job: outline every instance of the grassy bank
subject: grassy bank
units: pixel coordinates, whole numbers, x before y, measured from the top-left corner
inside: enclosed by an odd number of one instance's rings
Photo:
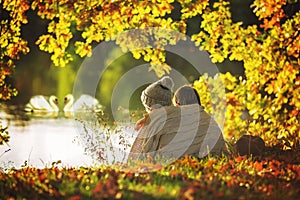
[[[55,163],[50,167],[39,169],[31,167],[25,167],[21,169],[11,169],[6,172],[0,172],[0,194],[1,199],[154,199],[264,199],[300,199],[300,153],[297,151],[284,151],[274,148],[269,150],[263,157],[230,156],[215,157],[211,157],[199,160],[195,158],[186,157],[175,162],[163,168],[159,165],[155,165],[139,164],[125,169],[123,166],[116,166],[110,167],[100,166],[89,168],[71,168],[59,167],[60,163]],[[145,173],[137,173],[137,168],[148,168],[152,168],[151,172]]]

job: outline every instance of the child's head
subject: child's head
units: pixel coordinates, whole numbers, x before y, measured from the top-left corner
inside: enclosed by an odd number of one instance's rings
[[[172,89],[174,85],[173,81],[169,76],[165,76],[165,77],[150,85],[142,92],[141,99],[142,102],[145,107],[146,111],[149,112],[153,109],[155,109],[159,108],[163,106],[168,106],[172,105],[172,95],[173,97]]]
[[[174,95],[174,102],[175,106],[186,105],[194,104],[198,104],[201,105],[200,97],[199,96],[197,90],[192,87],[188,85],[185,85],[179,88],[178,88]]]

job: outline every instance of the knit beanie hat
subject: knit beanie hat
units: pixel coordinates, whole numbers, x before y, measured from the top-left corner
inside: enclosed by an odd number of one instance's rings
[[[172,90],[174,83],[172,79],[168,76],[166,76],[148,86],[142,93],[141,98],[143,105],[149,107],[154,108],[158,108],[162,106],[168,106],[172,105],[172,99],[173,95]]]
[[[175,103],[178,103],[180,105],[184,105],[197,104],[201,105],[200,99],[197,91],[192,87],[188,85],[186,85],[177,89],[174,96]]]

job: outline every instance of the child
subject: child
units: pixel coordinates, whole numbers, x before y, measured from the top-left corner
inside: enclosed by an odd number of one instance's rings
[[[218,125],[212,117],[204,111],[203,107],[199,105],[200,101],[199,96],[195,95],[195,91],[189,86],[190,88],[183,87],[176,91],[177,96],[177,104],[182,106],[164,106],[159,108],[153,109],[148,113],[148,117],[144,117],[141,124],[145,124],[140,129],[137,137],[133,145],[130,153],[129,160],[134,159],[144,159],[146,155],[150,155],[151,158],[166,158],[166,160],[170,160],[179,158],[185,155],[192,155],[201,158],[210,153],[214,155],[219,155],[227,151],[222,132]],[[179,96],[183,93],[186,94],[181,97]],[[182,105],[185,103],[189,103],[189,105]]]
[[[172,100],[173,96],[172,91],[174,84],[173,80],[168,76],[165,76],[165,77],[150,85],[143,91],[141,96],[141,100],[147,112],[142,119],[138,120],[135,125],[134,129],[137,131],[141,130],[140,129],[144,124],[146,120],[149,116],[149,113],[154,109],[160,108],[160,107],[164,106],[168,106],[172,105]]]
[[[181,87],[175,92],[173,100],[174,100],[174,106],[186,105],[197,104],[201,105],[201,102],[197,90],[192,87],[188,85],[185,85]]]

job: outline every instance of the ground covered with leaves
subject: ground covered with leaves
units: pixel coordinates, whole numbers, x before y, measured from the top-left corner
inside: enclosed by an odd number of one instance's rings
[[[284,151],[275,149],[269,151],[266,155],[258,157],[236,156],[231,155],[219,157],[208,157],[203,159],[199,159],[188,157],[183,158],[163,168],[159,165],[142,163],[125,169],[121,166],[109,167],[100,166],[91,168],[70,168],[60,167],[58,163],[54,163],[53,166],[40,169],[29,167],[25,167],[21,169],[11,169],[5,172],[0,172],[0,199],[7,199],[123,199],[232,199],[300,199],[300,155],[299,151]],[[141,168],[151,172],[141,173]]]

